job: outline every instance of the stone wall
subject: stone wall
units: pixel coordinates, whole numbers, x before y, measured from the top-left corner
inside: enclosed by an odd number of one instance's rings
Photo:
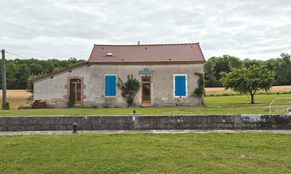
[[[77,123],[80,130],[145,130],[162,129],[166,130],[183,129],[263,129],[291,129],[291,115],[210,115],[206,116],[202,115],[200,116],[87,116],[67,116],[31,117],[0,117],[0,131],[31,131],[54,130],[72,130],[72,124]]]

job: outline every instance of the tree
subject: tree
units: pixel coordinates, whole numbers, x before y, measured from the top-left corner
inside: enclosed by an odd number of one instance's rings
[[[240,67],[242,63],[239,58],[232,56],[228,55],[224,55],[221,57],[213,57],[209,58],[204,67],[205,69],[205,85],[208,87],[216,87],[221,86],[223,85],[219,83],[219,80],[221,76],[221,72],[229,72],[234,68]]]
[[[30,70],[32,74],[39,74],[43,72],[43,68],[42,65],[35,63],[33,63],[29,65]]]
[[[215,87],[219,86],[219,82],[217,80],[215,76],[215,65],[216,65],[214,61],[212,61],[213,59],[214,58],[210,59],[205,63],[204,67],[205,81],[205,85],[208,87]]]
[[[15,86],[16,82],[18,78],[16,75],[17,69],[17,65],[13,62],[11,63],[7,63],[6,69],[7,73],[7,89],[13,89]],[[2,84],[2,78],[0,79],[1,81]]]
[[[243,65],[241,66],[246,67],[247,67],[247,68],[252,66],[255,65],[260,65],[264,63],[262,60],[257,60],[245,59],[242,61]]]
[[[21,64],[20,66],[19,64],[17,71],[16,69],[16,74],[15,74],[17,78],[15,85],[17,89],[25,89],[27,86],[27,81],[28,77],[32,74],[31,73],[30,69],[27,64]]]
[[[118,79],[117,87],[122,91],[121,95],[126,99],[128,106],[132,106],[134,102],[134,98],[138,91],[140,87],[140,84],[137,79],[133,78],[133,75],[129,75],[127,76],[127,80],[128,81],[124,82],[119,78]]]
[[[232,71],[228,73],[221,73],[222,77],[220,81],[226,89],[232,88],[235,91],[243,93],[249,93],[251,97],[251,103],[254,104],[254,95],[255,95],[257,91],[262,90],[268,91],[272,86],[272,85],[275,80],[275,73],[272,71],[268,70],[266,66],[264,65],[255,64],[248,67],[236,68],[232,69]]]
[[[291,83],[291,66],[290,55],[286,53],[282,53],[279,58],[274,59],[270,59],[266,61],[266,63],[268,67],[268,69],[273,70],[276,74],[275,78],[275,82],[274,85],[290,85]]]

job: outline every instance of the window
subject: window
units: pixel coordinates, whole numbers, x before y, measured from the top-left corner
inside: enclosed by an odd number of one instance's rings
[[[187,75],[185,74],[174,74],[173,77],[173,91],[174,97],[186,97],[187,95]]]
[[[104,82],[105,80],[105,97],[115,97],[116,95],[116,75],[105,75]]]

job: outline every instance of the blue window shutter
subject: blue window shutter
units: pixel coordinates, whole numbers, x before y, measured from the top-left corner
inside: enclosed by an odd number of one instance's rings
[[[186,76],[182,75],[180,76],[175,76],[175,96],[186,96]]]
[[[116,76],[112,75],[106,75],[105,78],[105,96],[116,96]]]

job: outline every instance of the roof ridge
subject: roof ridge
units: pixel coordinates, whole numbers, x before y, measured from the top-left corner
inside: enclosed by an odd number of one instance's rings
[[[94,44],[94,46],[165,46],[180,45],[193,45],[198,44],[199,46],[199,42],[195,42],[197,43],[174,43],[158,44],[139,44],[141,45],[135,44]]]

